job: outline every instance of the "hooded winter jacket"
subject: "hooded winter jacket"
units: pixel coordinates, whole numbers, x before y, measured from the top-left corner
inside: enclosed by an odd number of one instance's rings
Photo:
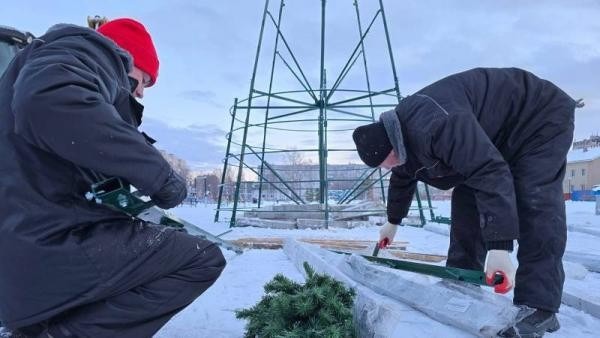
[[[0,80],[0,220],[0,321],[12,329],[47,319],[65,310],[97,298],[110,283],[137,266],[171,232],[150,230],[131,218],[90,201],[84,197],[91,184],[105,177],[120,177],[150,197],[159,190],[171,172],[171,167],[137,129],[141,119],[141,107],[131,95],[128,73],[132,66],[131,57],[111,41],[90,29],[67,25],[54,26],[17,55]]]
[[[513,68],[478,68],[449,76],[426,87],[401,101],[395,110],[401,125],[407,156],[407,164],[393,168],[388,197],[388,220],[396,225],[407,215],[418,180],[444,190],[464,183],[474,191],[484,241],[488,243],[496,242],[511,243],[520,236],[514,182],[511,166],[563,131],[573,127],[573,116],[575,101],[555,85],[524,70]],[[530,167],[530,175],[543,171],[544,167]],[[507,249],[503,243],[499,249]]]

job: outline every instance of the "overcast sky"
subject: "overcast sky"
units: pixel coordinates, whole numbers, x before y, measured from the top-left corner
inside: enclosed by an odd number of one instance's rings
[[[155,41],[161,64],[157,85],[147,90],[143,102],[146,107],[143,128],[158,138],[159,146],[186,159],[197,167],[219,167],[225,151],[226,133],[230,127],[229,109],[235,97],[247,99],[264,4],[263,0],[213,1],[203,0],[173,1],[33,1],[21,0],[12,2],[0,10],[0,24],[30,31],[38,36],[53,24],[62,22],[86,25],[86,16],[97,14],[111,18],[132,17],[144,23]],[[585,99],[586,107],[576,111],[575,139],[581,139],[600,131],[600,2],[595,0],[569,1],[466,1],[384,0],[385,9],[401,94],[407,95],[446,75],[476,67],[518,67],[526,69],[557,84],[573,97]],[[319,76],[321,0],[287,0],[282,21],[282,31],[312,87],[318,87]],[[329,84],[335,80],[359,39],[353,0],[328,0],[326,10],[327,21],[325,65]],[[365,41],[370,76],[373,90],[389,89],[393,81],[381,21],[377,21]],[[274,41],[273,24],[267,22],[256,87],[266,91]],[[274,88],[278,91],[302,89],[279,59]],[[366,90],[361,58],[340,87]],[[317,139],[316,132],[297,137],[292,133],[286,133],[284,138],[273,136],[266,142],[283,146],[302,146],[305,137]],[[373,17],[377,0],[359,1],[363,30]],[[333,135],[329,142],[349,145],[350,131]],[[270,11],[277,17],[279,1],[270,1]],[[250,133],[254,144],[260,144],[260,133]],[[293,61],[281,45],[280,50],[288,63]]]

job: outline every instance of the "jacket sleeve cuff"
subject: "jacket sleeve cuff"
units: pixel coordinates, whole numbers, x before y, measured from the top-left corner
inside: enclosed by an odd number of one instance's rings
[[[514,241],[511,240],[507,241],[490,241],[485,243],[486,250],[505,250],[511,252],[513,251],[513,242]]]
[[[402,225],[401,222],[401,218],[388,217],[388,222],[392,224],[398,225]]]

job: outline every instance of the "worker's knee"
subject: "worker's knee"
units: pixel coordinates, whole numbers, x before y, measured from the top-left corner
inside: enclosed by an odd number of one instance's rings
[[[226,265],[226,261],[220,248],[216,245],[211,243],[211,244],[205,247],[198,246],[197,252],[187,270],[193,280],[200,283],[213,282],[219,277]]]

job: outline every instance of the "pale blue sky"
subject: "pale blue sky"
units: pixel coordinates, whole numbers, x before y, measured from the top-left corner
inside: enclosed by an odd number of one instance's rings
[[[230,127],[229,109],[235,97],[247,98],[264,2],[260,0],[216,1],[64,1],[36,1],[20,0],[1,7],[0,25],[8,25],[40,35],[52,24],[63,22],[85,25],[87,16],[98,14],[112,18],[128,16],[143,21],[153,37],[162,63],[157,84],[146,91],[144,129],[157,137],[160,146],[186,159],[199,167],[218,167],[224,154],[226,142],[225,133]],[[409,94],[438,79],[456,72],[479,66],[496,67],[514,66],[527,69],[557,84],[575,98],[585,97],[586,107],[577,110],[575,136],[579,139],[600,131],[600,2],[592,0],[572,1],[482,1],[384,0],[401,94]],[[282,29],[313,86],[318,87],[320,0],[287,0]],[[329,82],[334,80],[358,40],[354,9],[351,0],[328,0],[327,5],[327,28],[326,65]],[[383,89],[391,78],[387,53],[379,25],[373,30],[374,39],[366,41],[373,87]],[[266,33],[259,73],[257,81],[265,91],[274,35]],[[373,14],[374,0],[361,0],[362,26],[367,25]],[[300,89],[288,74],[276,79],[279,90]],[[350,74],[343,84],[348,88],[365,88],[358,76]],[[270,8],[276,17],[279,1],[272,0]],[[347,133],[338,140],[347,144],[351,135]],[[302,143],[293,137],[281,142]]]

